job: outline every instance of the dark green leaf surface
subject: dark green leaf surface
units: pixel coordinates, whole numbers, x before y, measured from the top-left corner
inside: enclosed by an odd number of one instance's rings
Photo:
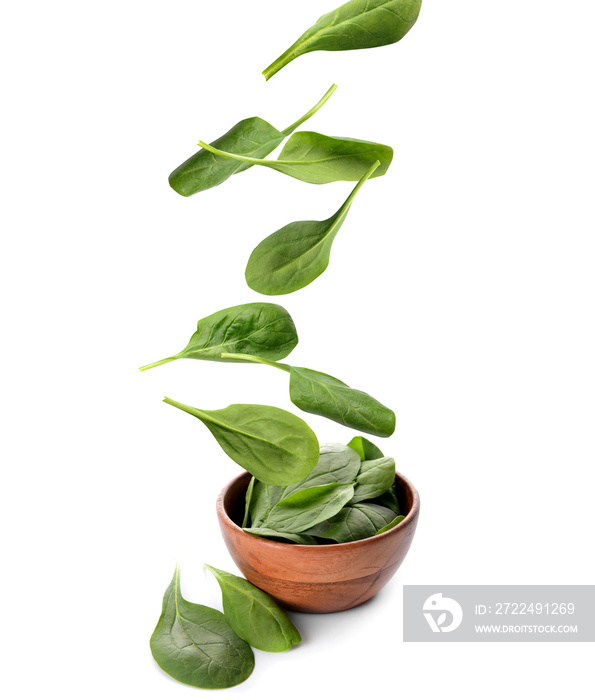
[[[355,481],[356,477],[360,470],[361,462],[356,452],[347,446],[337,443],[325,443],[320,446],[319,459],[316,465],[305,478],[296,483],[285,486],[273,486],[264,484],[257,480],[254,482],[250,506],[250,519],[252,528],[259,528],[266,521],[273,506],[283,499],[304,489],[319,486],[351,483]]]
[[[233,404],[224,409],[209,411],[194,408],[174,401],[166,397],[163,401],[194,416],[203,422],[229,457],[260,480],[268,484],[284,485],[293,483],[305,477],[318,462],[319,446],[316,436],[306,423],[292,414],[276,407],[250,404]]]
[[[381,534],[391,529],[401,522],[404,518],[406,516],[402,515],[397,515],[395,519],[385,526],[379,529],[377,533],[375,534]]]
[[[380,505],[365,503],[360,503],[353,505],[346,505],[338,514],[326,521],[320,523],[316,526],[307,530],[306,534],[333,540],[338,543],[348,542],[363,539],[374,536],[380,529],[394,520],[395,516],[393,511]]]
[[[279,532],[300,533],[327,519],[333,517],[353,497],[354,489],[353,484],[329,484],[300,490],[281,500],[272,507],[263,526]]]
[[[341,138],[328,136],[314,132],[303,131],[294,134],[286,143],[277,160],[270,160],[247,157],[235,152],[224,151],[200,141],[199,145],[217,155],[241,162],[255,164],[271,168],[302,181],[314,184],[324,184],[337,181],[360,181],[377,160],[380,164],[370,177],[378,177],[385,174],[393,158],[393,149],[388,146],[372,142],[345,137]]]
[[[251,647],[236,635],[221,612],[205,606],[190,603],[181,596],[179,570],[176,566],[174,576],[164,595],[162,613],[150,641],[152,655],[162,670],[180,682],[200,688],[215,689],[232,687],[246,680],[254,670],[254,656]]]
[[[369,178],[380,163],[376,161],[358,183],[340,209],[331,217],[324,221],[301,221],[288,224],[263,240],[253,251],[249,259],[245,273],[247,284],[257,292],[268,295],[278,295],[291,293],[308,285],[325,271],[329,263],[332,244],[346,217],[354,198],[365,181]]]
[[[288,136],[300,125],[319,110],[338,86],[333,85],[316,106],[300,119],[282,132],[259,117],[253,117],[241,121],[231,128],[227,133],[213,141],[211,145],[219,149],[257,158],[263,158],[273,151]],[[222,158],[202,148],[173,171],[169,177],[169,184],[175,191],[184,196],[189,196],[221,184],[231,176],[251,167],[251,163],[240,162]]]
[[[313,537],[308,535],[293,533],[281,533],[269,528],[244,528],[245,532],[268,539],[272,539],[276,541],[288,541],[295,544],[310,545],[315,545],[319,542]]]
[[[295,405],[304,411],[331,419],[343,425],[375,435],[385,437],[392,435],[395,428],[395,413],[365,392],[353,389],[338,379],[326,374],[305,368],[291,366],[290,371],[290,398]]]
[[[284,53],[262,72],[267,80],[294,59],[306,53],[318,50],[333,51],[371,48],[396,43],[411,29],[418,17],[421,7],[421,0],[351,0],[335,10],[320,17],[316,23],[310,28]]]
[[[378,459],[384,456],[381,450],[366,438],[361,436],[355,436],[348,444],[348,446],[354,449],[358,454],[362,461]]]
[[[381,495],[373,499],[373,503],[383,506],[392,510],[397,516],[401,513],[396,491],[396,479],[389,489]]]
[[[267,652],[283,652],[301,641],[301,636],[289,618],[271,597],[245,579],[207,565],[206,566],[216,577],[222,592],[223,608],[227,619],[234,632],[253,647]]]
[[[282,306],[270,303],[256,302],[227,308],[216,312],[198,321],[197,330],[192,336],[187,346],[178,354],[141,367],[141,371],[182,358],[218,361],[237,361],[224,358],[221,353],[237,353],[258,354],[266,359],[277,360],[286,357],[298,343],[297,331],[290,315]]]
[[[351,503],[357,503],[378,497],[385,493],[391,486],[394,482],[395,476],[395,462],[393,458],[387,457],[380,457],[382,458],[362,462],[357,478],[354,496]]]

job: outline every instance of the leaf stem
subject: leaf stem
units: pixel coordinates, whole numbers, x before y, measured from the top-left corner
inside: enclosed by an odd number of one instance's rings
[[[236,360],[242,360],[257,363],[268,365],[287,372],[290,372],[290,366],[285,364],[273,361],[260,357],[246,354],[226,353],[222,353],[221,358]]]
[[[333,84],[317,104],[303,116],[284,130],[282,133],[286,136],[288,136],[306,121],[314,115],[328,100],[337,88],[337,84]]]
[[[139,368],[139,371],[144,371],[148,369],[168,363],[178,359],[178,355],[172,356],[146,365]]]

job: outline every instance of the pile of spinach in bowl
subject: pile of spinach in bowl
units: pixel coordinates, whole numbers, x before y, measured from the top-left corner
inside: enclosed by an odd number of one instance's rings
[[[308,476],[296,483],[285,486],[268,485],[252,477],[247,490],[245,511],[242,527],[247,533],[279,541],[308,545],[342,543],[368,538],[389,530],[403,520],[396,494],[394,459],[384,456],[378,448],[365,438],[357,436],[347,445],[332,443],[320,445],[320,460]]]

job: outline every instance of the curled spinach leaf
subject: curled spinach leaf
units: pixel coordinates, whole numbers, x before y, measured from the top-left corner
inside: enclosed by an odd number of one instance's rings
[[[210,431],[226,454],[235,462],[266,484],[283,485],[290,484],[305,477],[318,464],[319,446],[316,436],[306,423],[296,416],[284,410],[275,407],[250,404],[234,404],[223,409],[207,411],[191,407],[165,397],[165,402],[190,414],[201,420]]]
[[[347,445],[356,451],[362,461],[378,459],[384,457],[384,456],[381,450],[366,438],[361,436],[355,436]]]
[[[205,564],[217,580],[222,591],[223,609],[228,622],[235,633],[254,648],[270,652],[282,652],[301,642],[301,636],[289,618],[271,597],[245,579]]]
[[[393,411],[365,392],[354,389],[335,377],[313,370],[270,361],[260,357],[243,354],[225,353],[221,356],[228,360],[250,361],[275,367],[290,373],[290,400],[303,411],[322,416],[346,426],[382,437],[388,437],[394,432],[396,419]]]
[[[378,530],[376,534],[381,534],[391,529],[401,522],[404,518],[406,516],[402,515],[398,515],[389,523],[383,527],[382,527]]]
[[[316,105],[307,113],[284,131],[280,131],[264,120],[257,117],[248,118],[239,122],[224,135],[214,140],[211,145],[219,149],[257,158],[263,158],[271,152],[298,127],[317,112],[326,102],[338,86],[333,85]],[[205,149],[201,149],[173,171],[169,177],[169,185],[181,195],[186,197],[219,185],[233,175],[251,167],[251,163],[233,161],[219,157]]]
[[[198,145],[214,154],[240,162],[265,166],[302,181],[314,184],[323,184],[339,181],[359,181],[377,160],[381,163],[369,177],[378,177],[385,174],[393,158],[393,149],[389,146],[377,143],[345,137],[332,137],[314,132],[302,131],[294,134],[286,143],[277,160],[260,159],[222,150],[200,141]]]
[[[302,221],[290,223],[264,239],[254,250],[249,259],[245,273],[247,284],[254,290],[265,295],[279,295],[291,293],[308,285],[325,271],[329,263],[331,248],[335,238],[343,223],[358,191],[381,163],[377,160],[363,176],[339,210],[329,219],[322,221]]]
[[[228,361],[220,355],[224,352],[256,353],[268,359],[275,360],[285,358],[298,343],[297,331],[290,315],[282,306],[269,303],[256,302],[227,308],[216,312],[198,321],[197,330],[192,336],[187,346],[180,352],[175,355],[141,367],[142,371],[182,358],[218,361]]]
[[[396,43],[411,29],[418,17],[421,7],[421,0],[351,0],[332,12],[325,14],[286,51],[262,72],[267,80],[294,59],[306,53],[318,50],[333,51],[371,48]]]
[[[215,689],[232,687],[246,680],[254,670],[254,655],[249,645],[235,633],[222,613],[214,609],[186,601],[181,595],[179,567],[176,568],[173,578],[164,595],[161,615],[150,641],[151,652],[156,662],[168,675],[181,682],[198,688]]]

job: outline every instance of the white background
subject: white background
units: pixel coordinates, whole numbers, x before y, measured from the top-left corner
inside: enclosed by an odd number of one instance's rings
[[[334,81],[339,90],[305,129],[390,143],[396,156],[386,177],[366,183],[336,241],[328,271],[307,288],[277,300],[290,310],[301,337],[290,361],[333,374],[389,404],[397,413],[398,430],[380,445],[419,489],[423,506],[417,536],[401,571],[371,603],[343,614],[294,617],[305,641],[287,654],[257,653],[255,673],[244,685],[220,693],[288,699],[374,692],[389,698],[431,697],[455,692],[460,698],[587,697],[593,648],[585,644],[405,644],[400,641],[402,584],[592,584],[595,354],[594,214],[593,3],[522,0],[512,3],[426,0],[416,27],[397,45],[366,51],[309,54],[296,60],[267,83],[259,73],[323,12],[334,8],[333,1],[56,2],[5,4],[0,18],[2,81],[2,325],[3,531],[2,681],[6,698],[192,698],[204,692],[171,681],[152,661],[148,644],[176,559],[180,561],[186,598],[219,607],[218,586],[203,573],[203,562],[236,572],[219,535],[214,508],[217,493],[240,469],[223,454],[201,423],[161,402],[163,395],[207,409],[240,402],[267,403],[291,410],[285,376],[267,367],[181,361],[140,374],[136,367],[180,351],[201,317],[227,306],[263,299],[246,287],[242,274],[249,254],[260,240],[291,220],[328,218],[341,204],[352,184],[309,185],[257,167],[212,190],[184,200],[167,186],[168,172],[194,152],[197,140],[213,140],[242,118],[258,114],[282,130],[313,105]],[[302,413],[323,441],[349,441],[352,430]]]

